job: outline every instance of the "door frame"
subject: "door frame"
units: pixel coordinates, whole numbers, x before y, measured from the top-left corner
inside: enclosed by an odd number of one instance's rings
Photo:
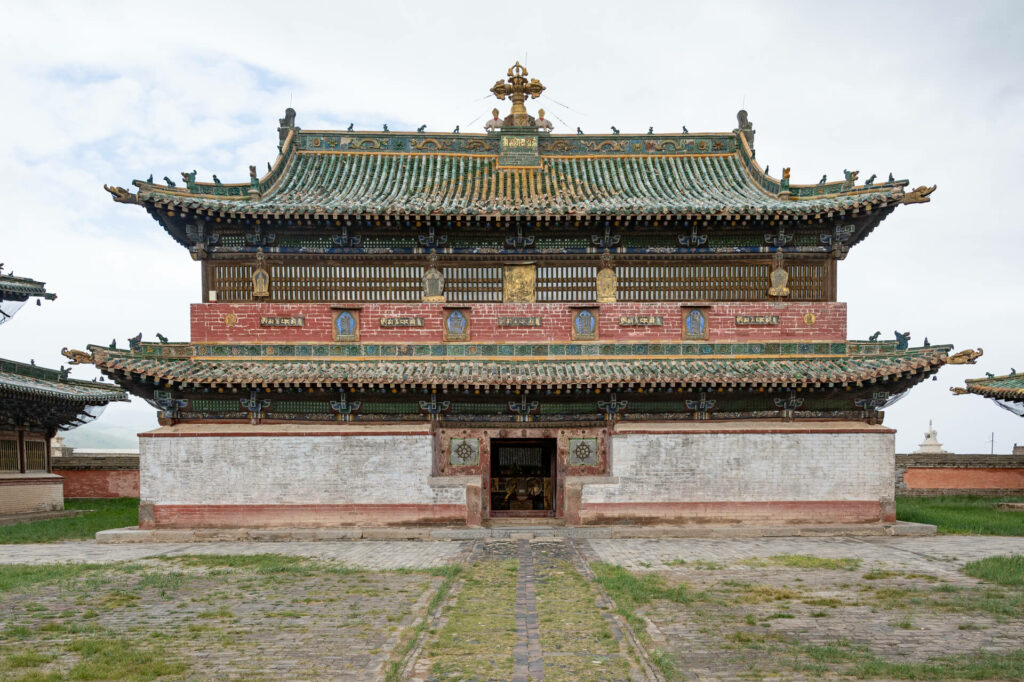
[[[558,472],[559,446],[557,437],[522,437],[518,438],[500,437],[493,437],[489,439],[488,455],[482,467],[484,478],[484,488],[485,518],[497,519],[514,518],[555,518],[559,516]],[[552,508],[548,510],[492,510],[491,505],[492,464],[499,445],[513,443],[519,445],[539,444],[548,447],[550,455],[550,482]]]

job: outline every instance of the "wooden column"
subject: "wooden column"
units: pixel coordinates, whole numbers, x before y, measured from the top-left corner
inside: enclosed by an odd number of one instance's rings
[[[27,460],[26,456],[25,433],[24,429],[19,429],[17,433],[19,472],[24,475],[27,471]]]

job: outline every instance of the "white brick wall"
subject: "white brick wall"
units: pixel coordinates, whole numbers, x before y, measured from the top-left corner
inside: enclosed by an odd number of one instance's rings
[[[894,474],[894,433],[825,433],[741,433],[617,434],[611,438],[611,474],[619,479],[619,484],[585,485],[582,494],[583,503],[765,501],[816,501],[831,500],[872,501],[893,498]]]
[[[141,502],[159,505],[217,504],[465,504],[465,487],[429,487],[432,457],[432,437],[428,435],[305,437],[296,436],[236,437],[140,438]]]

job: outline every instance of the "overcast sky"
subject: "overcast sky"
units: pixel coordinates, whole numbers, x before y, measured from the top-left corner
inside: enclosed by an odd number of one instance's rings
[[[561,131],[607,132],[612,124],[626,131],[732,131],[737,110],[745,106],[757,131],[757,158],[774,172],[791,165],[794,183],[815,183],[824,172],[836,179],[847,168],[910,179],[912,186],[938,184],[932,203],[898,208],[839,268],[839,299],[849,303],[849,337],[909,330],[915,346],[924,340],[986,350],[977,366],[946,367],[887,411],[885,423],[898,429],[897,451],[913,450],[932,418],[947,449],[963,453],[989,452],[991,433],[999,454],[1024,441],[1024,420],[979,397],[949,394],[964,378],[1024,368],[1020,290],[1022,237],[1018,181],[1022,151],[1024,2],[902,2],[651,2],[506,4],[417,2],[9,3],[0,26],[0,88],[3,98],[0,150],[0,259],[13,273],[43,280],[59,299],[27,307],[0,329],[0,356],[56,367],[65,362],[59,349],[162,333],[172,340],[188,340],[188,304],[200,300],[199,266],[140,208],[115,204],[101,187],[198,169],[200,180],[246,181],[249,163],[261,168],[276,155],[277,120],[290,103],[302,128],[389,128],[478,131],[494,103],[487,90],[517,58],[549,89],[529,110],[543,106]],[[134,447],[134,433],[156,426],[153,410],[138,400],[110,407],[99,421],[64,436],[80,445]],[[73,377],[93,378],[92,367],[77,367]]]

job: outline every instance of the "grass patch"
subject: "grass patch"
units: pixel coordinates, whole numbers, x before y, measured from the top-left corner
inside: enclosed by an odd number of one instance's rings
[[[0,593],[7,591],[32,585],[38,583],[45,583],[73,579],[86,573],[106,568],[102,565],[96,564],[67,563],[63,564],[30,565],[14,564],[0,564]]]
[[[462,586],[453,605],[449,604],[444,613],[446,621],[426,647],[427,655],[433,660],[432,675],[440,678],[473,679],[511,679],[513,670],[512,650],[516,642],[515,605],[518,562],[514,560],[477,563],[464,573]]]
[[[616,612],[624,618],[645,644],[651,644],[645,621],[637,614],[637,608],[654,600],[665,600],[676,603],[689,604],[695,601],[695,597],[685,584],[669,586],[661,576],[648,574],[638,577],[630,573],[621,567],[602,562],[597,562],[590,564],[596,580],[616,605]],[[667,653],[652,648],[651,658],[667,680],[683,679]]]
[[[592,585],[566,561],[560,561],[544,569],[537,581],[536,596],[542,651],[554,653],[545,663],[545,680],[574,680],[600,682],[611,679],[627,679],[629,675],[628,661],[620,653],[619,644],[614,638],[608,623],[596,603],[597,595]]]
[[[80,660],[71,668],[70,675],[71,679],[88,680],[151,680],[162,676],[183,673],[187,667],[182,663],[168,660],[161,648],[147,649],[140,648],[137,643],[120,638],[94,637],[71,642],[67,645],[68,649],[79,654]]]
[[[268,553],[251,555],[184,555],[172,557],[162,557],[166,561],[175,562],[187,566],[211,569],[233,569],[265,575],[274,574],[312,575],[318,567],[307,558]],[[352,573],[361,572],[341,566],[329,568],[332,573]]]
[[[775,555],[764,559],[756,558],[741,560],[740,564],[753,567],[759,567],[780,566],[784,567],[814,570],[846,570],[851,571],[857,569],[861,563],[860,558],[826,558],[807,555],[785,554],[787,555]]]
[[[963,572],[970,576],[1001,585],[1019,587],[1024,586],[1024,555],[1009,555],[1005,556],[994,556],[967,563],[963,568]]]
[[[1024,536],[1024,514],[1018,511],[998,510],[995,505],[1002,502],[1024,502],[1024,497],[986,497],[963,496],[896,497],[897,518],[901,520],[936,525],[939,534],[971,534],[1017,536]]]
[[[60,518],[15,524],[8,526],[0,526],[0,544],[38,543],[77,539],[91,539],[101,530],[138,525],[138,512],[139,500],[135,498],[117,498],[115,499],[66,499],[64,505],[66,510],[90,510],[81,516]]]

